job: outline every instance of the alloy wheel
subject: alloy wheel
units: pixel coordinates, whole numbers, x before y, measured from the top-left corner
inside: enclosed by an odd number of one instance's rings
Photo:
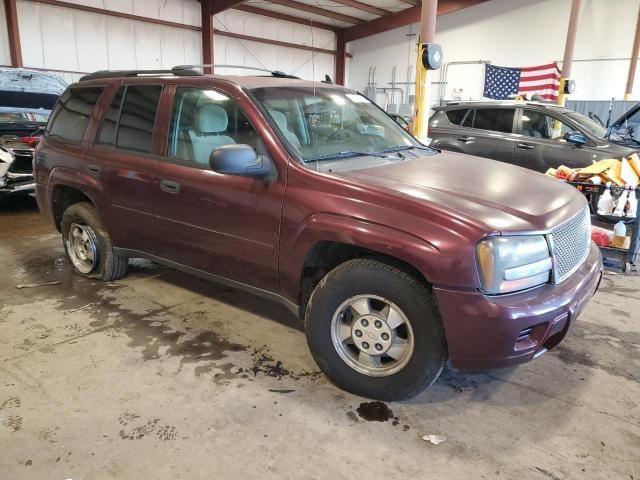
[[[410,361],[415,345],[415,340],[409,320],[398,306],[383,297],[372,295],[359,295],[350,298],[343,302],[334,313],[331,324],[331,335],[333,344],[338,354],[345,363],[358,372],[369,376],[380,377],[391,375],[401,370]]]
[[[70,227],[67,243],[67,249],[71,261],[74,266],[80,273],[87,274],[93,271],[96,266],[98,261],[97,244],[96,236],[91,227],[82,224],[72,223]]]

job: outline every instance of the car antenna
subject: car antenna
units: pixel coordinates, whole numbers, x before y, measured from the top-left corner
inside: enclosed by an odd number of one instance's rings
[[[317,122],[318,121],[314,120],[313,132],[314,144],[314,154],[316,171],[319,171],[318,154],[318,147],[317,126]],[[316,103],[316,89],[315,66],[315,52],[311,51],[312,59],[312,69],[313,91],[314,102],[313,105],[314,110],[317,108]],[[310,22],[311,36],[311,45],[314,46],[314,36],[313,21],[311,18]]]

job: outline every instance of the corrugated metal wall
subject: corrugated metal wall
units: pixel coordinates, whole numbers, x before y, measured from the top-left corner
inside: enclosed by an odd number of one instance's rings
[[[202,62],[201,49],[201,32],[87,12],[25,0],[17,0],[17,6],[24,67],[47,69],[71,82],[80,77],[82,73],[67,73],[54,71],[89,72],[104,69],[151,69],[168,68],[181,64],[198,64]],[[308,79],[323,79],[325,74],[334,75],[334,55],[308,51],[214,35],[215,64],[233,64],[281,70]],[[326,30],[314,29],[301,25],[233,10],[229,10],[214,17],[214,29],[332,50],[335,49],[335,33]],[[66,0],[71,3],[196,26],[200,26],[200,4],[195,0]],[[3,20],[0,24],[0,64],[10,64],[6,24]],[[217,73],[223,74],[242,73],[230,69],[218,69]],[[3,15],[4,6],[0,1]]]
[[[335,67],[333,55],[308,51],[219,36],[214,36],[214,57],[216,63],[235,64],[279,70],[307,79],[323,80],[326,73],[333,78]],[[335,34],[331,31],[309,27],[280,20],[233,10],[228,10],[214,17],[214,29],[227,31],[324,49],[333,50],[337,47]],[[219,69],[218,73],[239,73],[229,69]]]
[[[201,41],[200,32],[153,24],[32,2],[27,0],[19,0],[17,5],[24,66],[48,69],[88,72],[103,69],[126,69],[169,68],[177,64],[201,62]],[[200,25],[199,4],[193,0],[147,0],[143,1],[123,0],[76,0],[75,3],[194,25]],[[62,74],[67,81],[76,79],[79,75]]]

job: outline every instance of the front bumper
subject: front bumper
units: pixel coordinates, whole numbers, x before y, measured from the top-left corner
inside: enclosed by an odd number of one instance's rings
[[[443,320],[452,367],[463,369],[486,369],[510,366],[528,361],[560,343],[588,301],[598,288],[602,275],[602,259],[598,247],[592,243],[588,257],[579,269],[569,278],[558,285],[546,285],[525,292],[501,296],[487,296],[478,291],[459,291],[436,287],[434,290]]]
[[[0,178],[0,195],[17,194],[24,194],[33,193],[35,190],[35,182],[32,174],[7,172],[2,176]]]

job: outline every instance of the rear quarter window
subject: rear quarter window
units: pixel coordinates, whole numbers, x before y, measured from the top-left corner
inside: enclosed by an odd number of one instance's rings
[[[457,109],[453,110],[449,110],[445,112],[446,115],[449,122],[455,125],[460,125],[465,116],[468,111],[468,109]]]
[[[55,107],[51,115],[47,130],[47,136],[62,141],[72,143],[79,143],[83,137],[92,112],[105,87],[78,87],[66,90],[60,98]]]

